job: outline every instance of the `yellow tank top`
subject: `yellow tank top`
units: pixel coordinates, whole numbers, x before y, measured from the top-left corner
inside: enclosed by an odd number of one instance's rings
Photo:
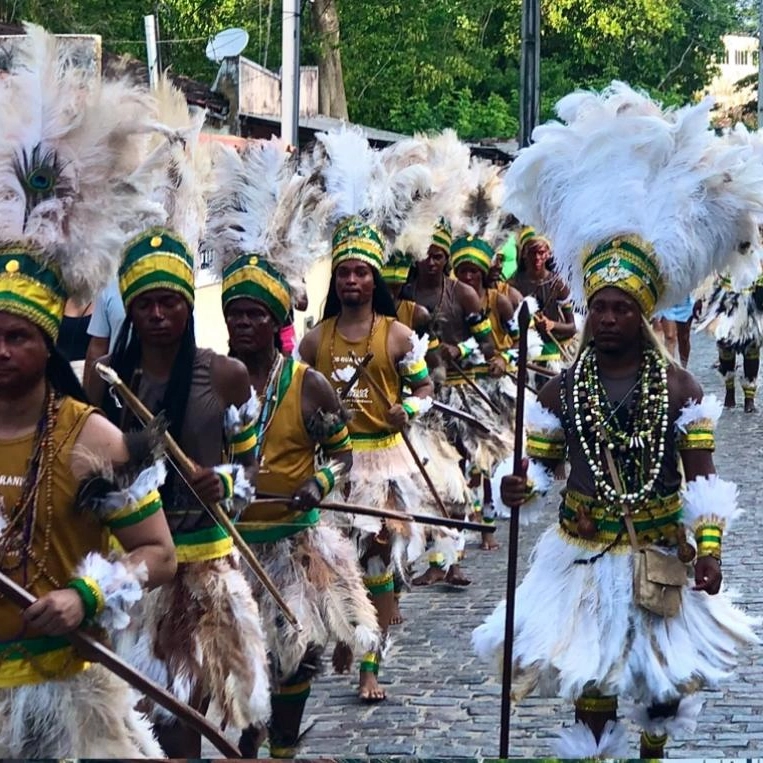
[[[414,314],[417,304],[415,301],[402,299],[397,308],[397,320],[412,330],[414,329]]]
[[[0,496],[4,507],[0,512],[0,534],[3,550],[0,554],[0,569],[36,597],[65,586],[86,554],[93,551],[105,554],[108,549],[107,531],[93,513],[75,511],[74,502],[79,485],[71,473],[71,451],[87,419],[95,409],[65,396],[60,403],[53,438],[54,462],[41,475],[32,525],[32,554],[24,562],[20,532],[7,529],[14,518],[14,509],[21,496],[35,437],[34,433],[15,439],[0,441]],[[83,669],[87,663],[75,656],[65,640],[41,636],[25,626],[18,607],[0,597],[0,688],[50,680],[50,676],[65,677]],[[24,520],[20,518],[18,528],[22,530]],[[43,464],[51,463],[43,457]]]
[[[289,495],[314,473],[315,444],[305,428],[301,405],[303,383],[308,366],[290,358],[286,358],[277,389],[277,406],[264,435],[256,486],[258,493],[283,494]],[[310,512],[294,512],[284,505],[252,506],[245,510],[238,524],[244,538],[250,543],[271,541],[294,533],[314,523]],[[277,528],[279,524],[284,525],[280,534]]]
[[[483,300],[483,307],[488,313],[492,330],[492,337],[496,351],[499,352],[510,348],[512,343],[510,338],[501,323],[500,316],[498,312],[497,304],[499,293],[498,289],[488,289],[486,292],[486,299]]]
[[[346,339],[336,328],[336,316],[323,322],[316,363],[316,367],[330,382],[339,395],[345,383],[336,377],[335,372],[355,363],[350,354],[351,350],[359,360],[369,353],[373,353],[373,358],[367,367],[370,374],[384,392],[386,400],[392,405],[401,401],[401,379],[394,364],[388,355],[387,349],[389,329],[395,319],[387,316],[377,316],[371,336],[352,342]],[[391,431],[386,421],[386,406],[361,376],[344,402],[353,415],[347,426],[355,448],[360,441],[378,442],[399,435]]]

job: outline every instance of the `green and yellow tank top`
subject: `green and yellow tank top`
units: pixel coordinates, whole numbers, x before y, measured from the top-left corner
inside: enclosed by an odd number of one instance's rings
[[[314,473],[315,444],[306,429],[302,412],[302,391],[304,379],[309,366],[287,357],[276,387],[276,406],[269,423],[265,424],[260,461],[260,467],[256,482],[257,493],[290,495]],[[308,512],[290,510],[286,504],[263,507],[251,506],[245,510],[238,524],[242,536],[249,543],[272,542],[291,535],[318,522],[319,516],[318,508]]]
[[[395,365],[388,355],[387,349],[390,326],[397,319],[386,316],[376,316],[371,335],[353,342],[344,337],[336,326],[337,317],[330,318],[322,323],[321,335],[316,363],[316,367],[330,382],[339,395],[343,389],[345,382],[336,374],[349,366],[355,365],[351,352],[359,359],[372,352],[373,357],[367,368],[371,376],[381,388],[387,401],[391,404],[399,403],[401,399],[401,380]],[[348,426],[354,449],[375,449],[397,444],[400,434],[391,430],[386,420],[386,405],[361,376],[344,401],[352,416]]]
[[[0,442],[0,570],[36,597],[64,587],[73,576],[78,565],[88,552],[108,553],[107,530],[93,513],[75,510],[74,505],[79,483],[71,473],[71,455],[73,446],[94,408],[65,396],[60,403],[53,432],[52,461],[43,456],[36,502],[24,510],[19,506],[35,440],[35,433]],[[0,689],[67,678],[85,669],[89,664],[75,653],[66,638],[42,636],[25,625],[20,610],[6,599],[0,597]],[[30,536],[31,553],[24,550]]]

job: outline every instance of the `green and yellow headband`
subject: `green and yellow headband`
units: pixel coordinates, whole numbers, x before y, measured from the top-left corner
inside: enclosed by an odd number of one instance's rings
[[[452,242],[453,240],[451,227],[448,221],[441,217],[435,228],[432,237],[431,245],[440,248],[450,255]]]
[[[235,299],[245,297],[264,303],[281,325],[285,323],[291,307],[291,294],[289,286],[281,274],[265,261],[254,255],[245,254],[238,257],[223,269],[222,298],[223,311]]]
[[[493,249],[485,240],[475,236],[469,235],[457,239],[452,243],[451,250],[451,261],[454,271],[461,265],[468,262],[475,265],[480,268],[483,272],[487,273],[491,266],[495,253]]]
[[[647,317],[654,313],[655,306],[664,289],[663,279],[657,267],[653,246],[636,236],[624,236],[605,243],[584,254],[583,261],[584,291],[588,301],[600,290],[609,286],[618,288],[635,299]]]
[[[55,269],[42,263],[36,253],[20,245],[10,245],[0,248],[0,311],[11,313],[31,321],[50,337],[53,342],[57,340],[67,298],[67,294],[62,285],[60,273]]]
[[[382,279],[386,282],[397,283],[404,283],[407,281],[412,263],[412,257],[397,250],[382,267],[381,272]]]
[[[551,247],[551,243],[549,239],[537,233],[533,227],[527,226],[522,229],[519,238],[519,244],[520,250],[524,248],[525,245],[537,241],[543,242],[544,243]]]
[[[119,285],[125,308],[129,310],[131,302],[142,293],[155,289],[169,289],[177,292],[186,298],[190,305],[194,305],[194,261],[186,243],[175,233],[162,228],[152,228],[139,235],[127,245],[122,264],[119,270]]]
[[[350,217],[342,222],[336,227],[332,239],[332,271],[341,263],[352,259],[356,259],[364,262],[379,272],[383,264],[384,254],[384,242],[381,232],[374,226],[356,217]]]

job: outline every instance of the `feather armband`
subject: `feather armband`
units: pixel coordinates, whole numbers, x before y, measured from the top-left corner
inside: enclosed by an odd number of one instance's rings
[[[693,529],[697,545],[697,556],[713,556],[720,560],[721,552],[722,534],[733,521],[743,513],[738,507],[738,490],[735,483],[720,479],[716,474],[706,476],[700,476],[687,483],[683,492],[683,512],[685,524]]]
[[[410,338],[411,348],[400,361],[398,364],[398,370],[405,384],[418,384],[426,379],[428,375],[427,365],[425,359],[429,344],[428,335],[424,334],[421,338],[413,333]]]
[[[118,560],[109,561],[97,553],[89,553],[77,568],[75,576],[66,586],[78,592],[84,606],[86,620],[93,621],[110,632],[125,629],[130,623],[129,609],[142,598],[143,586],[149,576],[144,562],[133,568]]]
[[[719,399],[714,395],[708,395],[700,403],[690,399],[681,410],[675,425],[677,437],[677,446],[679,450],[690,450],[694,449],[715,450],[715,439],[714,434],[715,426],[722,412],[722,405]]]
[[[484,313],[480,312],[481,313],[472,313],[467,316],[465,320],[470,332],[471,336],[478,340],[489,336],[492,330],[490,320]]]
[[[411,420],[426,413],[431,409],[433,402],[431,397],[420,398],[412,395],[403,399],[402,406],[408,416],[409,420]]]
[[[566,438],[561,420],[539,402],[535,401],[527,407],[526,420],[526,453],[528,457],[541,460],[563,461],[566,456]]]
[[[224,426],[225,437],[231,450],[232,458],[241,458],[253,453],[257,445],[256,424],[260,411],[260,402],[252,388],[250,398],[240,408],[233,405],[229,406],[225,413]]]
[[[237,515],[255,498],[256,492],[254,487],[247,478],[243,465],[235,463],[216,465],[213,470],[219,477],[223,487],[223,497],[222,504],[229,513]]]

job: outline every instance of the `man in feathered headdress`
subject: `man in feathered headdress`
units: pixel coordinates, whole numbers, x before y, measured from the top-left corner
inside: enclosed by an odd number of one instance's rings
[[[165,476],[165,466],[151,455],[137,454],[117,429],[89,404],[70,367],[55,346],[67,297],[91,299],[115,272],[124,232],[144,210],[141,189],[121,182],[134,157],[140,156],[140,135],[151,130],[153,115],[148,95],[122,83],[86,83],[52,36],[31,25],[0,88],[0,347],[0,571],[38,599],[22,613],[5,595],[0,598],[0,753],[3,758],[126,758],[162,756],[146,720],[134,709],[130,688],[119,678],[75,652],[66,635],[83,626],[98,625],[113,635],[129,623],[132,605],[142,597],[142,590],[170,581],[175,569],[174,553],[158,490]],[[107,560],[109,531],[120,541],[124,555]]]
[[[323,320],[301,341],[300,356],[324,375],[340,395],[363,358],[368,365],[346,395],[346,403],[352,414],[348,427],[353,446],[353,470],[350,478],[349,501],[400,510],[423,505],[422,480],[399,432],[428,406],[432,388],[426,365],[427,337],[420,338],[396,319],[395,305],[379,273],[385,258],[385,238],[378,226],[395,216],[382,212],[372,193],[392,185],[378,156],[365,139],[353,131],[319,136],[318,161],[323,163],[321,172],[329,197],[335,202],[329,221],[335,226],[331,238],[332,274]],[[386,636],[394,605],[394,571],[405,577],[407,564],[417,559],[424,550],[423,532],[412,524],[355,517],[351,528],[357,544],[365,582],[377,610],[380,628]],[[382,701],[386,696],[377,679],[381,652],[369,651],[361,662],[359,696],[366,701]],[[363,375],[368,374],[378,389]],[[403,398],[404,385],[410,392]]]
[[[633,702],[632,717],[641,729],[641,758],[662,757],[668,733],[694,727],[702,704],[695,692],[714,683],[734,667],[736,649],[756,640],[750,621],[721,589],[721,546],[724,533],[738,513],[736,486],[715,475],[713,428],[722,408],[715,398],[705,396],[695,378],[665,358],[649,330],[648,319],[660,305],[672,304],[755,233],[754,216],[761,212],[761,172],[742,151],[726,148],[708,128],[709,103],[663,114],[655,103],[618,82],[602,94],[576,93],[562,100],[556,110],[568,124],[552,123],[536,130],[534,142],[508,170],[508,204],[523,219],[546,231],[557,244],[555,256],[577,302],[589,307],[583,350],[573,366],[545,386],[527,416],[528,475],[503,478],[502,500],[527,512],[552,479],[549,471],[569,459],[570,468],[558,521],[538,540],[527,575],[517,591],[512,692],[517,701],[539,686],[574,701],[576,724],[561,731],[558,747],[560,757],[623,757],[628,755],[624,726],[617,721],[618,699]],[[503,646],[504,604],[472,636],[478,654],[499,656]]]
[[[256,601],[233,553],[233,541],[207,508],[212,503],[245,504],[254,494],[249,480],[254,471],[256,401],[245,366],[239,361],[196,346],[194,330],[194,257],[202,234],[206,212],[199,175],[202,156],[195,142],[204,114],[189,114],[184,96],[164,81],[157,93],[161,118],[183,138],[158,147],[151,158],[155,165],[154,192],[161,198],[164,214],[161,223],[140,232],[125,247],[118,280],[126,315],[109,363],[152,413],[166,416],[170,433],[198,469],[191,475],[170,474],[162,494],[179,564],[176,578],[146,599],[141,621],[118,646],[125,657],[195,708],[204,710],[212,700],[220,708],[226,723],[242,729],[268,720],[270,713],[266,642]],[[157,734],[167,754],[174,757],[199,757],[201,737],[152,708]],[[106,394],[101,402],[113,421],[127,432],[141,426]]]
[[[238,528],[299,620],[299,632],[276,611],[272,597],[255,578],[251,582],[263,616],[272,673],[272,714],[268,727],[271,758],[294,758],[302,715],[327,642],[331,639],[350,644],[364,653],[377,647],[379,636],[375,610],[367,597],[354,547],[344,535],[321,519],[318,505],[353,463],[350,438],[341,407],[333,388],[322,374],[282,352],[279,331],[288,319],[294,294],[313,259],[322,190],[295,175],[295,166],[281,140],[275,139],[247,149],[241,158],[227,147],[217,152],[208,215],[208,246],[222,265],[222,306],[228,330],[231,354],[246,364],[252,386],[261,401],[255,427],[255,456],[259,466],[256,483],[258,493],[291,497],[267,506],[252,504],[237,519]],[[256,758],[259,739],[258,729],[246,729],[239,744],[243,755]],[[320,448],[324,463],[316,465],[315,448]]]

